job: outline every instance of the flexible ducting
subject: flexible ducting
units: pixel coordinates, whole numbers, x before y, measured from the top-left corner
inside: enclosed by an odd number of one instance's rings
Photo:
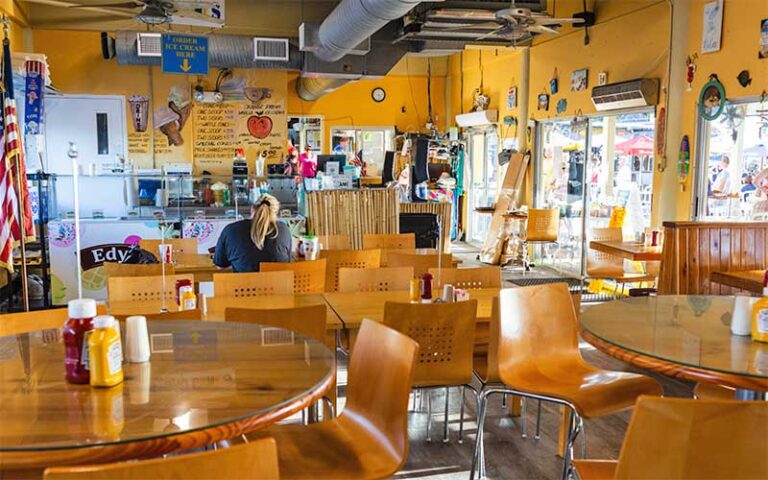
[[[309,101],[313,101],[333,91],[351,81],[350,79],[332,78],[302,77],[298,79],[296,87],[297,93],[302,100]]]
[[[391,21],[402,17],[422,1],[420,0],[343,0],[321,24],[318,34],[318,47],[314,52],[317,57],[326,62],[335,62],[343,57],[359,44],[364,41]]]

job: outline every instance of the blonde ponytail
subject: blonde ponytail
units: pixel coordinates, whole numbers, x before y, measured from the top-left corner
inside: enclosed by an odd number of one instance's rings
[[[251,239],[258,249],[263,249],[266,237],[273,238],[277,237],[277,216],[280,205],[278,200],[274,197],[264,193],[253,205],[253,216],[251,222]]]

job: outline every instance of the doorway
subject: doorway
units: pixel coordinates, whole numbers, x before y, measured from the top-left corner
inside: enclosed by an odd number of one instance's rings
[[[465,182],[469,184],[466,189],[469,195],[469,217],[467,237],[470,243],[482,245],[486,238],[490,225],[492,216],[487,213],[481,213],[477,209],[491,206],[496,202],[499,186],[499,179],[502,172],[498,164],[498,135],[495,128],[470,130],[469,135],[469,163],[470,171],[466,178]]]

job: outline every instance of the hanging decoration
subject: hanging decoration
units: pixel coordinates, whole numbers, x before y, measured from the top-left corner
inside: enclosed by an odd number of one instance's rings
[[[549,109],[549,95],[545,93],[541,93],[543,94],[538,95],[537,110],[542,111],[548,111]]]
[[[518,87],[514,86],[508,89],[507,100],[507,109],[513,109],[517,107],[517,88]]]
[[[699,55],[695,53],[688,56],[686,60],[686,80],[688,85],[687,90],[689,92],[693,90],[693,86],[692,86],[697,68],[696,61]]]
[[[607,84],[608,82],[608,73],[606,72],[599,72],[598,77],[598,84],[599,86],[603,86]]]
[[[26,84],[25,82],[25,96],[26,98],[24,116],[25,130],[27,135],[35,135],[42,134],[42,130],[41,125],[44,118],[43,107],[43,103],[45,76],[45,64],[37,60],[27,60],[25,63]]]
[[[768,59],[768,18],[760,20],[760,40],[758,56],[759,59]]]
[[[575,92],[580,91],[586,90],[588,87],[588,69],[581,69],[572,72],[571,77],[571,91]]]
[[[763,90],[760,97],[760,106],[757,112],[759,116],[760,126],[758,133],[758,137],[762,140],[764,136],[768,138],[768,91]]]
[[[664,155],[666,146],[666,109],[662,106],[658,113],[657,122],[656,142],[657,152],[658,155]]]
[[[708,121],[712,121],[720,117],[725,109],[725,100],[726,96],[724,87],[715,74],[711,74],[708,82],[702,88],[699,98],[698,107],[699,115],[704,119]]]
[[[149,96],[133,95],[129,97],[129,106],[130,114],[135,132],[144,132],[148,129]]]
[[[724,110],[722,123],[726,123],[731,130],[731,137],[734,142],[736,142],[738,138],[738,133],[746,115],[746,107],[742,105],[738,105],[726,102],[725,110]]]
[[[557,101],[556,107],[556,111],[559,115],[560,114],[564,113],[567,109],[567,101],[564,97]]]
[[[740,85],[745,88],[749,86],[752,82],[752,79],[749,71],[747,70],[742,70],[737,77],[737,79]]]
[[[685,192],[685,187],[690,169],[690,144],[688,135],[684,135],[681,141],[678,159],[678,175],[681,191]]]
[[[550,87],[550,93],[551,95],[555,95],[559,92],[558,72],[557,68],[554,69],[553,75],[549,83]]]
[[[704,4],[703,10],[703,21],[701,53],[711,53],[719,51],[721,47],[724,0],[715,0]]]
[[[490,98],[482,92],[481,88],[477,88],[474,92],[473,99],[473,105],[470,111],[475,112],[487,110],[490,103]]]

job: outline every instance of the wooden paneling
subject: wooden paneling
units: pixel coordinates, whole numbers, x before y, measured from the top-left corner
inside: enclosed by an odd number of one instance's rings
[[[710,273],[720,271],[764,270],[768,265],[768,222],[664,222],[664,235],[663,257],[658,288],[659,294],[701,294],[728,295],[734,293],[738,290],[710,281]]]

